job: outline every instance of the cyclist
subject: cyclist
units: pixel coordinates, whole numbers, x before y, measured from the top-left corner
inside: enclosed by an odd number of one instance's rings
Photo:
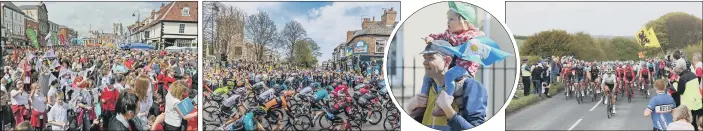
[[[596,85],[594,85],[600,81],[597,81],[599,77],[600,73],[598,68],[599,68],[596,63],[591,63],[591,69],[590,67],[589,77],[591,78],[590,83],[591,86],[592,84],[592,89],[596,90],[598,92],[595,93],[599,93],[600,90],[597,90],[598,89]]]
[[[611,68],[607,68],[606,74],[603,77],[601,82],[601,86],[606,94],[609,94],[610,98],[610,102],[612,102],[613,108],[613,114],[615,114],[615,106],[616,100],[615,102],[616,96],[613,92],[612,90],[618,87],[617,83],[616,85],[618,79],[617,78],[613,71],[612,66]]]
[[[584,67],[580,64],[582,63],[576,63],[576,67],[575,65],[572,69],[575,77],[574,84],[576,88],[580,90],[579,92],[580,92],[582,96],[585,96],[583,91],[583,87],[582,84],[584,80],[584,76],[585,74]]]
[[[624,75],[624,81],[626,85],[623,87],[629,88],[633,88],[632,86],[632,82],[634,82],[635,76],[634,71],[631,65],[628,64],[624,66],[623,77]],[[632,95],[632,97],[634,97],[634,93],[628,89],[626,89],[627,95]]]
[[[644,86],[645,85],[650,84],[650,76],[653,76],[651,71],[647,66],[647,64],[642,64],[640,71],[638,72],[638,76],[640,85],[642,85],[646,88],[648,87]],[[648,91],[646,95],[649,95],[649,93]]]

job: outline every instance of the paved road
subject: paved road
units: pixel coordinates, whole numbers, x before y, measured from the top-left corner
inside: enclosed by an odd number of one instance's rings
[[[643,112],[649,100],[643,97],[638,94],[633,98],[632,103],[628,103],[626,99],[619,99],[616,103],[616,115],[609,120],[607,117],[605,105],[599,102],[600,98],[595,102],[591,102],[590,97],[584,98],[585,103],[577,104],[576,100],[572,99],[566,100],[562,91],[552,98],[546,99],[539,103],[521,110],[507,117],[506,122],[506,129],[509,130],[652,130],[652,123],[650,117],[644,117]]]
[[[362,126],[362,130],[384,130],[383,123],[386,117],[385,118],[386,114],[385,108],[383,112],[382,110],[382,117],[380,122],[376,125],[366,124]],[[208,122],[207,120],[213,119],[208,112],[204,111],[202,112],[204,123],[205,125],[201,127],[205,127],[204,129],[208,130],[212,130],[216,128],[216,126],[210,125],[208,124],[213,124],[220,125],[223,123],[213,122]],[[202,107],[206,107],[213,106],[212,104],[208,103],[202,103],[205,105]],[[316,126],[316,127],[307,130],[320,130],[320,126]],[[348,117],[345,117],[343,112],[340,117],[341,117],[345,119]],[[314,123],[317,124],[317,120],[315,120]]]

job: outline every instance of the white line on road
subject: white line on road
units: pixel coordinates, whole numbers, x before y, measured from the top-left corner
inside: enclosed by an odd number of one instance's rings
[[[588,111],[590,112],[594,110],[599,104],[602,104],[600,103],[604,100],[602,99],[598,102],[596,103],[598,104],[594,105],[594,107],[593,107]]]
[[[577,126],[575,125],[577,125],[583,120],[581,119],[580,119],[574,123],[568,130],[571,130]]]

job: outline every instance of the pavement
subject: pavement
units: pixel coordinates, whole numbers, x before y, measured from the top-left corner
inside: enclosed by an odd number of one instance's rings
[[[384,130],[383,123],[386,118],[386,111],[385,108],[382,112],[381,110],[382,114],[381,121],[376,125],[372,125],[368,123],[362,126],[361,129],[362,130]],[[205,111],[202,112],[204,123],[205,125],[200,127],[204,127],[204,130],[215,130],[216,128],[217,127],[209,124],[212,124],[220,125],[223,123],[211,122],[206,121],[214,118],[210,116],[210,114]],[[204,107],[214,106],[211,103],[207,102],[206,104],[205,100],[203,104],[204,104],[203,109],[205,109]],[[317,126],[316,127],[308,129],[309,130],[321,130],[320,126],[315,125]],[[342,113],[340,117],[341,117],[346,120],[346,116]],[[313,123],[318,124],[316,119]]]
[[[578,104],[575,99],[566,100],[564,92],[560,92],[551,98],[545,99],[538,103],[507,116],[506,123],[506,130],[652,130],[652,122],[650,117],[644,117],[643,113],[650,99],[646,99],[637,92],[634,99],[632,99],[632,103],[628,103],[626,97],[617,96],[625,99],[619,99],[616,103],[615,107],[616,111],[615,115],[608,120],[605,106],[598,97],[595,102],[591,102],[591,97],[585,96],[584,103]]]

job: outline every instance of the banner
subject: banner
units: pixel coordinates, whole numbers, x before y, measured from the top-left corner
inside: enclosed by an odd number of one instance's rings
[[[59,35],[60,42],[62,45],[66,45],[66,43],[64,35],[62,34],[63,35]]]
[[[30,41],[31,41],[35,48],[39,48],[38,42],[37,38],[36,33],[33,29],[30,28],[26,30],[26,34],[28,38],[29,36]]]
[[[648,41],[649,39],[649,43],[644,45],[644,47],[656,48],[660,47],[660,44],[656,36],[656,33],[655,33],[653,28],[649,28],[647,35],[646,34]]]
[[[367,53],[368,51],[368,43],[367,45],[364,41],[360,40],[359,40],[354,48],[354,53]]]
[[[348,46],[346,52],[347,56],[351,56],[353,52],[351,48],[349,47]]]

